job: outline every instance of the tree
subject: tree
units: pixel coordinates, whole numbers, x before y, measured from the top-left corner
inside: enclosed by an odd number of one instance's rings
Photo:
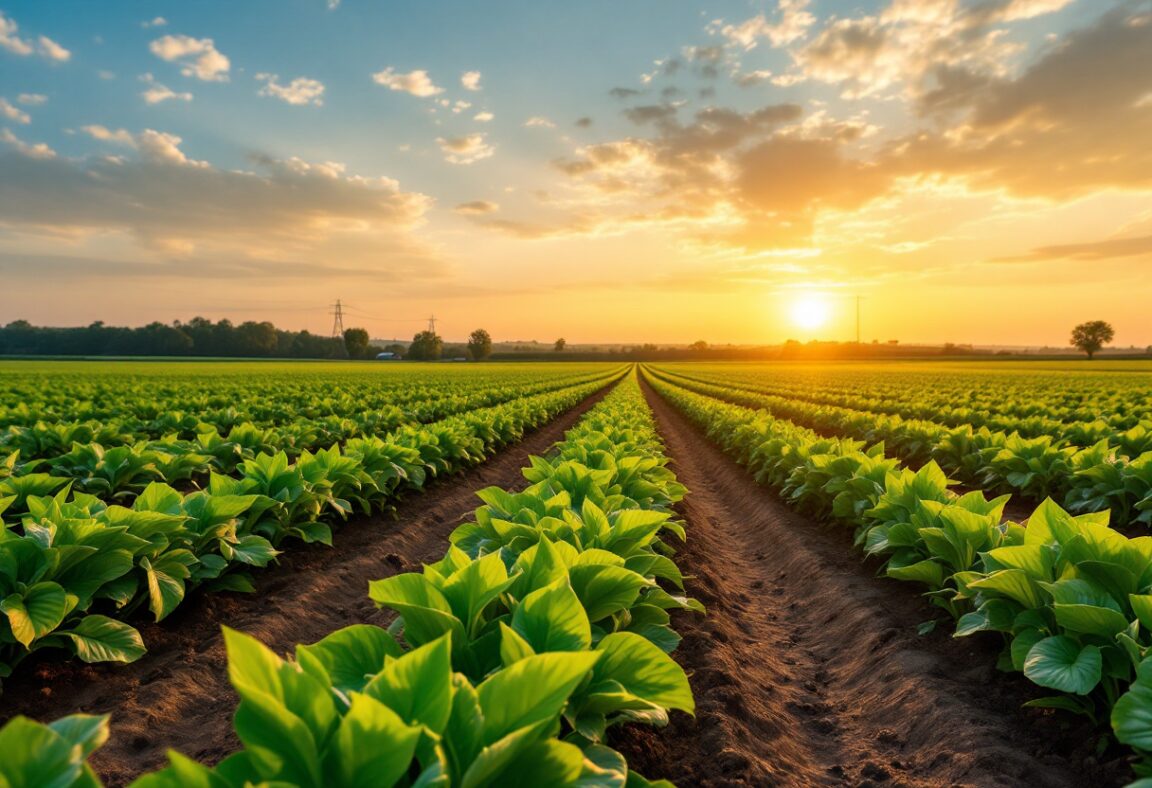
[[[1072,332],[1070,344],[1085,352],[1090,360],[1105,344],[1112,341],[1114,337],[1114,329],[1109,323],[1099,320],[1082,323],[1076,326]]]
[[[343,333],[343,339],[349,358],[366,358],[370,340],[368,332],[362,328],[348,328]]]
[[[441,356],[444,342],[440,336],[430,331],[424,331],[415,335],[408,351],[408,359],[413,360],[438,360]]]
[[[492,349],[492,342],[490,334],[484,329],[477,329],[471,333],[467,344],[468,350],[473,360],[480,361],[486,359],[491,355]]]
[[[689,345],[689,349],[696,352],[704,351],[708,349],[708,343],[703,340],[698,340]]]
[[[564,338],[560,338],[555,341],[554,346],[554,352],[563,352],[566,346],[566,341]]]

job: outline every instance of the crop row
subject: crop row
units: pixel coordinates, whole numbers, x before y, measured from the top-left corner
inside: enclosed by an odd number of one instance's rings
[[[357,439],[385,438],[395,430],[434,422],[377,412],[358,412],[353,409],[343,418],[331,417],[321,422],[304,421],[263,428],[248,422],[232,426],[223,436],[213,424],[199,423],[191,440],[174,433],[158,440],[139,440],[110,423],[94,431],[85,424],[38,424],[28,428],[10,427],[5,439],[0,439],[0,496],[31,491],[44,496],[70,483],[76,491],[92,494],[106,501],[128,502],[152,482],[201,484],[213,473],[234,474],[243,463],[261,454],[284,453],[290,459]],[[614,378],[624,369],[617,366],[574,378],[550,379],[532,385],[477,388],[473,393],[440,399],[437,420],[531,396]],[[4,456],[5,447],[17,449]]]
[[[972,431],[1015,433],[1024,438],[1047,437],[1057,446],[1092,447],[1104,440],[1121,455],[1134,458],[1152,449],[1152,418],[1132,419],[1108,413],[1106,402],[1097,403],[1090,412],[1082,412],[1083,419],[1063,420],[1035,411],[1043,407],[1032,402],[1028,416],[1011,416],[1012,402],[1007,392],[1002,392],[1000,406],[994,410],[976,411],[962,407],[954,407],[938,402],[939,393],[931,391],[925,384],[903,392],[900,399],[877,401],[866,394],[807,389],[781,383],[768,373],[752,374],[747,371],[720,376],[689,366],[685,368],[664,368],[663,372],[697,382],[714,384],[759,394],[780,402],[800,402],[833,410],[862,414],[897,424],[904,421],[943,427],[970,427]],[[1112,419],[1132,424],[1124,427],[1113,424]],[[1144,386],[1142,396],[1147,397],[1148,386]]]
[[[1147,366],[1123,373],[1088,371],[1081,365],[1073,369],[1047,370],[1040,364],[1032,362],[1002,369],[995,366],[916,364],[820,365],[817,369],[803,365],[713,364],[676,364],[676,368],[697,378],[759,389],[766,393],[912,418],[934,420],[952,426],[968,424],[1032,435],[1050,433],[1061,424],[1102,422],[1108,429],[1122,431],[1152,420],[1152,406],[1147,395],[1150,382]]]
[[[220,787],[254,785],[311,786],[612,786],[638,788],[655,785],[629,769],[624,757],[605,743],[610,727],[627,721],[662,725],[673,708],[693,712],[693,698],[684,672],[668,654],[679,640],[668,625],[670,609],[699,609],[698,603],[669,593],[657,583],[679,590],[683,581],[663,535],[684,536],[669,507],[685,493],[669,470],[634,377],[630,377],[582,420],[548,458],[534,458],[524,474],[532,484],[522,492],[486,488],[474,522],[459,527],[444,558],[422,570],[372,582],[370,596],[399,615],[389,629],[360,624],[337,631],[315,644],[297,646],[293,659],[282,659],[250,636],[225,629],[230,679],[241,700],[233,722],[243,749],[211,769],[172,751],[170,767],[138,779],[133,788]],[[29,784],[31,775],[60,787],[100,785],[84,760],[107,736],[106,718],[75,716],[45,726],[19,717],[0,730],[0,748],[31,755],[0,763],[0,774],[14,785]]]
[[[406,425],[429,423],[469,410],[497,405],[518,397],[555,390],[613,374],[620,368],[603,365],[575,374],[546,374],[529,380],[510,375],[477,373],[474,378],[446,380],[438,384],[402,386],[384,374],[377,387],[349,386],[347,380],[336,379],[337,394],[299,385],[269,392],[237,386],[232,394],[238,399],[221,408],[195,407],[194,400],[204,384],[186,385],[177,393],[165,394],[128,386],[120,393],[121,413],[101,419],[74,420],[43,416],[24,424],[10,424],[0,434],[0,452],[19,452],[20,462],[47,460],[38,465],[66,465],[70,450],[96,443],[104,450],[127,446],[174,455],[201,453],[223,463],[235,460],[223,445],[233,443],[250,450],[285,450],[292,454],[354,438],[375,435]],[[270,402],[263,407],[253,405],[261,400]],[[211,385],[216,386],[220,378],[210,378]]]
[[[883,448],[915,467],[933,461],[962,483],[992,491],[1014,493],[1034,503],[1052,496],[1075,514],[1110,510],[1113,525],[1152,524],[1152,449],[1134,457],[1125,456],[1103,441],[1083,450],[1046,436],[1034,438],[966,426],[948,427],[932,422],[907,419],[762,394],[739,387],[702,382],[660,369],[652,372],[683,388],[750,408],[765,408],[776,417],[787,419],[825,435],[847,436],[871,445],[883,442]]]
[[[348,413],[388,412],[394,407],[418,420],[435,420],[439,401],[503,386],[523,388],[545,380],[574,383],[577,378],[618,366],[602,363],[551,364],[413,365],[229,363],[187,362],[172,364],[138,362],[64,363],[22,362],[0,366],[0,428],[61,423],[118,421],[152,439],[180,431],[182,437],[194,437],[195,426],[203,421],[217,425],[222,432],[241,422],[270,426],[345,417]]]
[[[882,445],[865,451],[857,440],[824,437],[782,419],[687,390],[659,376],[648,375],[650,385],[697,424],[760,482],[776,490],[782,498],[812,516],[854,529],[856,546],[883,560],[886,576],[923,585],[931,601],[955,620],[956,637],[986,631],[1002,633],[1006,643],[1000,667],[1021,672],[1034,683],[1058,694],[1031,701],[1029,705],[1062,709],[1109,720],[1116,738],[1141,752],[1140,774],[1152,772],[1152,537],[1128,538],[1108,527],[1108,512],[1073,516],[1048,499],[1037,507],[1025,525],[1001,520],[1007,496],[988,501],[980,490],[957,496],[940,466],[931,462],[915,472],[883,454]]]
[[[455,416],[434,424],[403,428],[384,438],[355,439],[316,453],[304,452],[292,463],[284,453],[260,454],[242,462],[235,477],[212,474],[206,489],[185,494],[160,481],[149,484],[129,507],[107,503],[94,496],[65,489],[53,495],[40,495],[25,487],[5,496],[6,485],[34,480],[36,475],[10,478],[0,484],[0,679],[31,653],[41,648],[63,648],[87,662],[135,660],[146,651],[141,636],[128,622],[145,604],[158,622],[182,603],[189,588],[204,585],[213,590],[251,591],[253,585],[245,570],[268,565],[288,539],[331,545],[332,527],[357,511],[368,513],[388,508],[404,492],[423,488],[427,479],[477,464],[498,447],[518,441],[526,430],[545,423],[619,377],[611,379],[603,379]]]

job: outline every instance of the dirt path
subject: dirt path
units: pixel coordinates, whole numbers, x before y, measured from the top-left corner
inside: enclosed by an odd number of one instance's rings
[[[255,595],[203,594],[195,597],[160,625],[144,625],[142,632],[150,653],[129,666],[43,663],[35,669],[6,683],[0,706],[0,723],[17,713],[48,721],[73,712],[112,713],[112,738],[92,759],[93,765],[110,785],[119,785],[167,763],[165,752],[173,747],[196,759],[215,762],[239,747],[230,724],[237,700],[227,680],[221,623],[251,633],[282,654],[298,643],[314,642],[338,628],[355,623],[385,622],[386,614],[377,610],[367,597],[368,582],[442,558],[450,532],[480,504],[473,491],[492,485],[518,489],[527,485],[521,474],[530,454],[542,454],[611,389],[611,385],[475,469],[454,475],[399,504],[396,518],[360,518],[337,530],[333,549],[305,548],[284,554],[278,566],[257,575]]]
[[[696,720],[680,714],[666,730],[628,729],[620,745],[639,771],[649,778],[666,777],[686,786],[853,785],[932,786],[1071,786],[1114,781],[1086,760],[1086,731],[1059,730],[1066,720],[1020,710],[1027,684],[994,671],[997,647],[994,640],[954,640],[943,633],[917,637],[915,627],[933,612],[908,584],[879,579],[852,549],[850,535],[799,517],[727,457],[645,385],[676,474],[691,491],[679,509],[688,524],[689,543],[678,559],[690,579],[688,590],[708,607],[708,617],[680,615],[675,624],[685,637],[677,656],[689,672],[698,703]]]

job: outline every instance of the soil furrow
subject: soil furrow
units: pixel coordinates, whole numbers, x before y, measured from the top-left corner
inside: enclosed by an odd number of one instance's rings
[[[676,655],[689,672],[698,703],[696,720],[678,714],[666,731],[626,730],[618,744],[641,773],[695,786],[844,785],[941,786],[1068,786],[1115,781],[1090,758],[1091,730],[1046,713],[1022,710],[1019,705],[1031,696],[1019,677],[1003,676],[994,670],[998,645],[994,638],[955,640],[942,631],[918,637],[915,626],[933,616],[933,610],[909,585],[883,579],[852,550],[851,534],[802,518],[754,480],[645,384],[674,472],[690,491],[678,510],[687,523],[689,541],[677,561],[689,575],[688,591],[708,607],[707,618],[679,613],[674,624],[685,638]]]
[[[473,492],[491,485],[520,490],[527,484],[521,473],[531,454],[542,454],[614,387],[610,385],[474,469],[447,477],[397,504],[395,517],[360,517],[342,526],[335,535],[333,548],[303,548],[283,554],[278,565],[256,575],[256,594],[196,594],[163,623],[141,626],[150,653],[131,665],[88,665],[45,661],[7,683],[0,704],[0,723],[18,713],[46,721],[73,713],[112,713],[112,737],[91,762],[109,785],[123,785],[140,774],[164,766],[168,747],[200,760],[214,763],[239,747],[230,722],[238,700],[228,682],[221,624],[255,635],[279,653],[289,652],[297,643],[312,643],[339,628],[356,623],[386,623],[390,616],[376,609],[367,596],[368,581],[419,568],[420,564],[442,558],[450,532],[480,504]]]

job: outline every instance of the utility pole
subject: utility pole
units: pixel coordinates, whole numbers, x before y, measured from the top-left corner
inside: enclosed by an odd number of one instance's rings
[[[344,328],[343,319],[343,308],[340,300],[338,299],[332,308],[331,314],[334,316],[334,320],[332,332],[332,338],[337,339],[343,339]]]

